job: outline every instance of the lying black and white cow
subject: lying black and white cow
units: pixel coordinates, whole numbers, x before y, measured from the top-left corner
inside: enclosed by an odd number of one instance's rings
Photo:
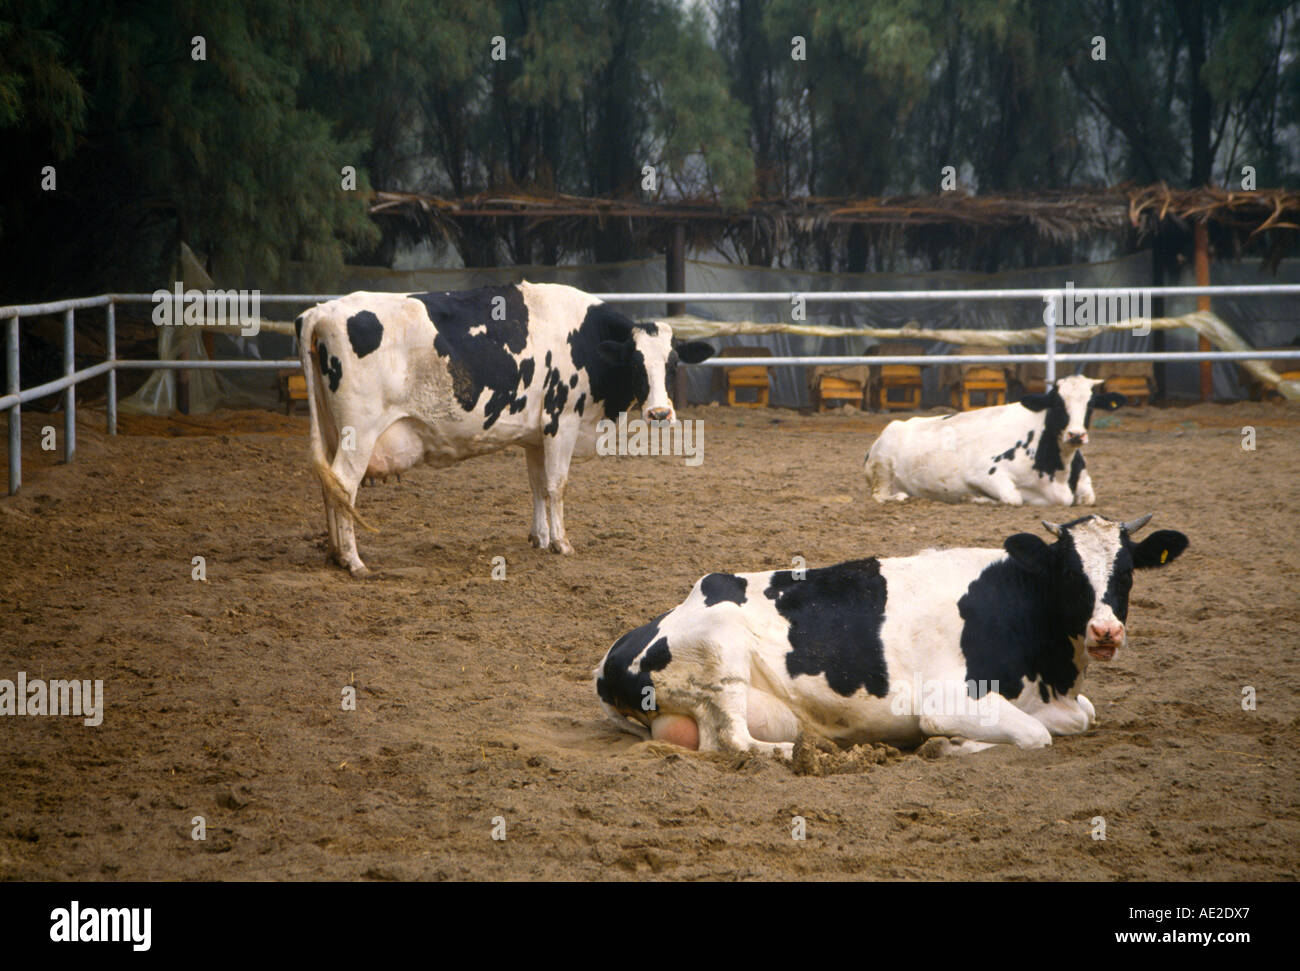
[[[1014,505],[1093,505],[1096,498],[1080,447],[1086,444],[1093,409],[1115,410],[1127,402],[1123,395],[1098,391],[1102,382],[1078,375],[1058,380],[1047,393],[1026,395],[1019,402],[936,417],[919,417],[891,422],[872,445],[865,462],[867,489],[875,501],[902,500],[914,496],[949,502],[998,502]]]
[[[1051,736],[1082,733],[1096,722],[1094,706],[1079,692],[1090,660],[1110,661],[1127,640],[1125,624],[1134,568],[1160,567],[1176,558],[1189,543],[1181,532],[1161,530],[1136,543],[1131,536],[1150,519],[1149,515],[1127,524],[1092,515],[1064,525],[1043,523],[1057,538],[1050,546],[1033,533],[1012,534],[999,549],[928,550],[911,557],[857,560],[823,569],[704,576],[681,605],[617,640],[595,671],[595,688],[603,709],[622,728],[696,749],[789,754],[802,728],[844,744],[875,742],[914,746],[928,737],[959,737],[956,748],[971,752],[999,742],[1033,749],[1051,744]]]
[[[633,322],[589,294],[567,286],[523,283],[468,291],[403,294],[359,292],[318,305],[297,318],[301,357],[308,380],[312,460],[324,490],[331,553],[355,574],[366,572],[356,548],[354,521],[367,525],[355,510],[357,488],[364,477],[386,478],[424,461],[441,467],[517,444],[525,449],[534,510],[530,539],[537,547],[572,553],[564,528],[563,501],[571,458],[594,455],[598,422],[640,406],[644,420],[670,422],[676,418],[666,385],[676,360],[697,363],[713,353],[708,343],[692,342],[675,346],[668,325]]]

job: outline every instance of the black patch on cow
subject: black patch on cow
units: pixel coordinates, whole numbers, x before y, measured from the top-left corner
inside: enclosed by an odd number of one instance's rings
[[[1065,694],[1076,682],[1080,672],[1075,665],[1070,636],[1083,637],[1094,605],[1094,594],[1069,533],[1046,549],[1045,568],[1040,574],[1007,557],[986,567],[957,602],[963,625],[959,642],[966,662],[966,680],[976,682],[978,698],[979,682],[998,682],[996,692],[1011,700],[1020,696],[1026,680],[1039,680],[1042,700],[1049,701],[1052,693]],[[1122,622],[1127,616],[1127,590],[1120,597],[1115,574],[1122,571],[1127,552],[1121,549],[1110,584],[1102,596]]]
[[[1072,460],[1069,478],[1069,487],[1072,493],[1076,490],[1080,476],[1086,466],[1085,460],[1081,451],[1076,451]]]
[[[543,386],[544,395],[543,402],[543,410],[550,420],[543,428],[543,434],[553,436],[557,434],[560,421],[568,395],[569,388],[562,379],[559,371],[549,367],[551,356],[549,351],[547,357],[548,368]]]
[[[792,648],[785,658],[789,676],[823,674],[832,690],[847,698],[863,687],[872,696],[883,697],[888,694],[888,679],[880,634],[887,598],[886,583],[875,557],[807,571],[802,579],[795,580],[792,571],[776,571],[764,595],[773,600],[777,610],[790,624],[788,636]]]
[[[653,324],[637,324],[603,303],[589,307],[582,323],[568,338],[572,363],[579,370],[586,370],[592,401],[603,404],[606,418],[615,419],[620,413],[629,411],[636,403],[645,401],[650,394],[643,356],[633,345],[633,332],[638,328],[652,334],[658,333]],[[605,340],[628,344],[628,351],[622,363],[612,363],[601,355],[599,348]]]
[[[741,605],[745,602],[745,594],[747,586],[747,580],[738,576],[721,573],[711,573],[703,578],[699,586],[707,608],[725,602]]]
[[[571,389],[576,388],[578,381],[578,376],[576,372],[570,376],[569,382],[569,386]]]
[[[527,388],[531,383],[534,375],[535,365],[535,360],[531,357],[522,360],[519,364],[519,388]]]
[[[1040,395],[1027,395],[1018,402],[1032,411],[1045,411],[1043,430],[1034,457],[1033,468],[1040,476],[1053,477],[1055,473],[1064,470],[1064,465],[1060,450],[1060,435],[1068,423],[1068,414],[1064,401],[1054,386],[1048,393]]]
[[[515,398],[511,403],[509,407],[509,413],[513,415],[522,411],[527,405],[527,395],[522,395]]]
[[[584,410],[586,397],[586,393],[583,391],[575,402],[574,409],[579,416],[582,416]]]
[[[1023,442],[1018,440],[1009,449],[992,457],[995,467],[991,469],[989,474],[992,475],[996,470],[996,463],[1002,461],[1010,461],[1014,459],[1017,451],[1023,449],[1027,455],[1031,455],[1029,447],[1032,442],[1034,437],[1035,429],[1029,429]]]
[[[376,350],[380,345],[383,333],[383,326],[374,312],[362,310],[347,320],[347,333],[356,357],[361,358]]]
[[[435,352],[446,359],[457,401],[465,412],[472,411],[485,390],[489,395],[484,405],[484,429],[490,428],[515,399],[522,371],[514,356],[523,351],[528,337],[528,311],[518,287],[508,285],[485,287],[469,291],[411,294],[412,298],[423,303],[437,332],[434,343]],[[504,319],[497,319],[493,309],[504,306]]]
[[[321,375],[328,378],[330,392],[336,392],[342,375],[341,363],[338,358],[330,355],[324,341],[319,341],[317,348]]]
[[[294,325],[295,329],[295,335],[298,341],[301,342],[301,337],[304,320],[304,315],[300,314],[295,319]]]
[[[620,637],[610,649],[602,665],[596,684],[597,696],[607,704],[646,722],[645,714],[658,708],[643,709],[642,704],[648,696],[645,689],[653,686],[649,672],[662,670],[671,661],[672,655],[666,638],[660,636],[659,623],[666,614],[662,614],[650,622]],[[630,670],[631,663],[646,651],[637,674]]]

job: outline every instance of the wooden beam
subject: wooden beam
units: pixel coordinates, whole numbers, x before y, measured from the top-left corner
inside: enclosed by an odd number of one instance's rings
[[[1208,227],[1206,221],[1196,221],[1194,225],[1195,269],[1198,286],[1210,286]],[[1202,402],[1210,399],[1213,393],[1212,362],[1204,361],[1200,363],[1200,395]],[[1209,295],[1202,295],[1197,298],[1197,311],[1209,311],[1211,304]],[[1202,335],[1198,342],[1199,350],[1208,352],[1212,350],[1210,342]]]

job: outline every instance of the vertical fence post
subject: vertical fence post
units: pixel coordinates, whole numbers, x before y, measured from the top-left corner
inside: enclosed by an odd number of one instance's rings
[[[65,388],[64,397],[64,462],[69,465],[75,457],[75,436],[76,388],[74,383]],[[71,376],[75,371],[74,309],[69,308],[64,313],[64,376]]]
[[[1045,348],[1047,359],[1045,369],[1045,383],[1048,388],[1056,381],[1056,330],[1058,301],[1064,301],[1061,291],[1051,294],[1048,306],[1048,311],[1045,315]]]
[[[1197,286],[1204,287],[1210,285],[1208,228],[1206,222],[1199,221],[1194,224],[1194,260]],[[1207,401],[1213,396],[1212,361],[1200,361],[1199,375],[1200,385],[1200,401]],[[1200,295],[1197,299],[1197,311],[1210,311],[1211,303],[1209,295]],[[1212,350],[1209,342],[1202,334],[1198,339],[1198,349],[1204,353]]]
[[[686,241],[685,224],[675,223],[666,256],[666,289],[670,292],[683,292],[685,288],[685,257]],[[687,376],[685,367],[678,367],[676,371],[675,386],[672,390],[673,401],[677,407],[687,406]],[[685,314],[685,304],[680,302],[668,302],[666,306],[667,314],[671,316]]]
[[[8,491],[11,496],[17,494],[21,486],[21,404],[15,404],[8,412]],[[20,390],[19,381],[19,317],[15,316],[9,319],[6,353],[7,393],[18,394]]]
[[[107,372],[107,394],[106,411],[107,431],[109,435],[117,435],[117,391],[116,366]],[[107,360],[116,364],[115,319],[115,303],[110,299],[106,309],[106,336]]]

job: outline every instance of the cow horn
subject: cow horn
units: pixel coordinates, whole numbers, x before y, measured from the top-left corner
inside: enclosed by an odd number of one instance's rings
[[[1120,528],[1131,535],[1145,526],[1152,518],[1154,514],[1147,514],[1134,520],[1122,524]]]
[[[1061,525],[1044,520],[1042,523],[1046,530],[1055,536],[1061,537],[1064,531]]]

